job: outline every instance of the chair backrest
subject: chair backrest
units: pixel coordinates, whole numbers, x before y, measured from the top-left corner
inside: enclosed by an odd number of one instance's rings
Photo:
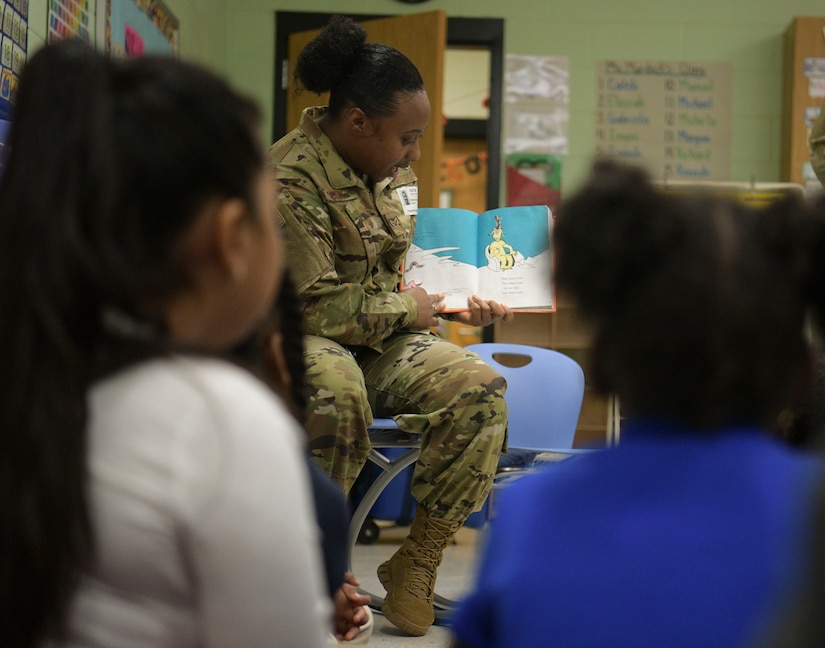
[[[512,448],[548,451],[572,448],[584,393],[584,375],[581,367],[575,360],[557,351],[526,345],[490,342],[470,345],[465,348],[476,353],[507,380],[508,385],[505,397],[508,408],[508,445]],[[511,358],[514,366],[506,364]]]

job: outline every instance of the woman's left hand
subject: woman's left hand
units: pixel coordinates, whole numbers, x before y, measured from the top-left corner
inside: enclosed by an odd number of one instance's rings
[[[498,321],[511,322],[514,317],[513,311],[506,305],[492,300],[484,300],[473,294],[468,300],[469,311],[456,312],[452,316],[452,320],[471,326],[487,326]]]

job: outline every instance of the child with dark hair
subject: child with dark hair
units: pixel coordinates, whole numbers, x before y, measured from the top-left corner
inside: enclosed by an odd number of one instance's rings
[[[825,303],[821,281],[825,254],[824,220],[793,198],[762,210],[722,197],[703,194],[674,195],[658,190],[641,170],[602,159],[584,186],[558,208],[555,229],[558,289],[569,292],[594,330],[593,375],[599,390],[617,394],[624,419],[619,447],[571,460],[502,490],[475,588],[462,603],[453,621],[457,645],[464,647],[609,646],[749,646],[768,622],[782,594],[798,578],[810,523],[811,497],[824,476],[821,458],[800,452],[780,439],[772,429],[783,410],[793,408],[811,378],[811,350],[806,337],[806,314],[811,307],[821,317]]]
[[[799,585],[787,594],[759,642],[753,644],[762,648],[818,648],[825,645],[825,623],[822,612],[825,601],[825,485],[821,485],[814,503],[814,523],[807,552],[802,555],[804,574]],[[813,382],[802,403],[795,411],[795,417],[788,433],[790,442],[825,453],[825,354],[820,350],[815,359]],[[814,203],[814,211],[825,219],[825,195],[821,194]],[[825,121],[819,120],[818,135],[825,135]],[[823,140],[819,142],[820,163],[825,161],[822,151]],[[825,180],[825,166],[821,166],[822,176]],[[815,153],[812,145],[812,160]],[[822,337],[817,342],[822,343]]]
[[[472,512],[480,509],[492,484],[507,425],[504,379],[472,353],[429,332],[443,309],[443,297],[411,285],[400,289],[401,268],[414,233],[417,204],[416,176],[410,165],[420,158],[419,141],[431,118],[428,97],[419,71],[403,53],[385,44],[366,42],[366,31],[351,19],[337,16],[299,55],[295,74],[301,86],[316,93],[330,91],[328,106],[305,109],[298,127],[270,148],[270,161],[282,185],[278,205],[287,243],[287,262],[304,305],[308,404],[306,422],[312,458],[348,493],[365,464],[370,450],[368,428],[374,416],[394,418],[402,430],[422,437],[422,451],[414,472],[412,492],[419,505],[409,533],[399,550],[378,568],[378,576],[387,593],[382,608],[383,616],[408,635],[424,635],[434,621],[433,589],[444,549]],[[473,295],[468,301],[468,311],[454,315],[462,323],[479,326],[513,319],[511,308]]]
[[[284,265],[283,244],[273,217],[275,190],[258,142],[259,110],[212,74],[192,64],[166,58],[109,59],[81,42],[65,41],[38,50],[22,73],[10,138],[10,152],[0,185],[0,376],[0,503],[4,512],[0,537],[0,635],[4,646],[78,645],[117,648],[121,646],[324,646],[331,607],[323,591],[318,537],[303,451],[303,433],[283,405],[262,382],[223,357],[259,326],[272,307]]]
[[[321,545],[328,591],[334,605],[333,621],[335,640],[352,644],[367,643],[372,631],[372,614],[369,609],[370,597],[358,591],[359,581],[347,569],[347,538],[349,522],[349,511],[342,491],[313,461],[307,460],[318,523],[322,538]],[[279,395],[300,424],[304,426],[307,401],[306,394],[303,331],[303,307],[287,270],[283,276],[275,306],[261,329],[248,341],[234,350],[233,355],[258,372],[266,383]]]

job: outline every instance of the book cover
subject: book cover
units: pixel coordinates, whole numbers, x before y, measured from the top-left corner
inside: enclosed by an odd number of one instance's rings
[[[514,310],[549,312],[556,310],[552,278],[552,214],[546,205],[497,208],[478,214],[468,210],[452,208],[422,208],[418,210],[415,234],[404,266],[404,284],[412,282],[432,293],[445,293],[446,312],[467,310],[467,298],[472,295],[506,304]]]

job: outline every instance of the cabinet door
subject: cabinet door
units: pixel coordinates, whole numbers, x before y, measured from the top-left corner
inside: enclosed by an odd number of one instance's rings
[[[447,13],[440,11],[422,13],[361,22],[367,33],[367,41],[384,43],[394,47],[403,53],[415,64],[422,76],[431,104],[431,115],[430,123],[421,140],[421,159],[412,166],[418,176],[419,194],[419,206],[424,207],[437,207],[439,203],[440,175],[443,141],[443,89],[444,59],[447,37]],[[297,126],[301,112],[306,107],[317,105],[327,105],[328,95],[320,95],[306,91],[296,95],[294,78],[290,72],[287,82],[287,131]],[[320,29],[291,34],[289,38],[289,71],[294,70],[295,61],[305,45],[318,34]]]
[[[811,128],[812,118],[823,102],[823,89],[820,85],[823,73],[822,68],[825,58],[825,17],[796,17],[785,32],[784,41],[784,77],[781,174],[782,180],[800,184],[818,183],[812,173],[809,165],[810,159],[808,140]]]

